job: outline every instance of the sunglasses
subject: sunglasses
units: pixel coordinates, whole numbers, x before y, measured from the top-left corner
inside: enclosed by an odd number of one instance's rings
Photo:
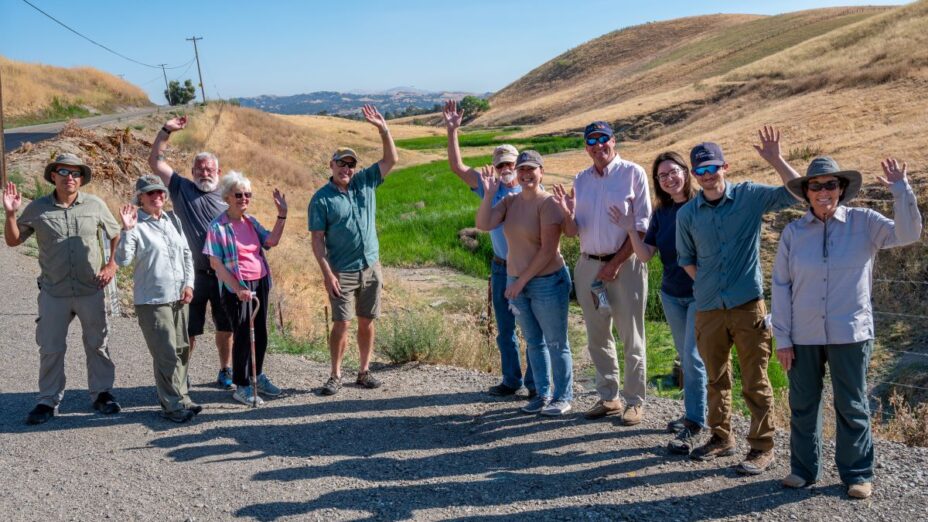
[[[338,167],[342,167],[355,168],[358,162],[354,161],[336,160],[336,164]]]
[[[823,183],[817,183],[813,182],[808,184],[808,190],[812,192],[818,192],[822,190],[826,190],[830,191],[838,189],[840,186],[839,180],[831,180]]]
[[[54,172],[59,175],[65,177],[73,177],[75,178],[82,177],[83,173],[80,169],[57,168]]]
[[[707,174],[715,174],[723,167],[718,165],[707,165],[709,166],[704,166],[693,169],[693,173],[698,176],[701,176]]]
[[[144,193],[145,195],[153,197],[165,197],[166,195],[164,191],[160,190],[152,190],[154,191],[149,191]]]
[[[585,141],[588,146],[594,146],[597,144],[604,144],[609,141],[611,137],[606,135],[599,135],[598,137],[594,137],[586,138]]]
[[[251,192],[238,192],[234,193],[235,199],[239,199],[246,198],[250,200],[252,197],[253,193]]]
[[[679,168],[674,168],[662,173],[659,172],[657,175],[659,181],[665,181],[673,176],[677,176],[682,175],[684,171]]]

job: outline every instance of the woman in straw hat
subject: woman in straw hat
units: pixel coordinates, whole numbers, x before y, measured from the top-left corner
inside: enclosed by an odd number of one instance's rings
[[[137,180],[133,204],[123,206],[120,212],[123,228],[115,257],[119,266],[126,266],[134,262],[133,293],[136,314],[153,361],[154,378],[164,418],[179,423],[187,422],[203,409],[189,398],[187,380],[189,349],[189,340],[187,331],[188,305],[192,298],[194,274],[191,252],[177,217],[164,209],[167,199],[167,189],[158,176],[148,174]]]
[[[853,498],[868,498],[872,492],[874,451],[872,443],[866,381],[874,334],[871,300],[872,265],[879,250],[913,243],[920,238],[922,224],[914,193],[906,179],[906,164],[889,158],[881,163],[885,176],[878,179],[893,192],[895,221],[867,208],[851,208],[844,205],[856,196],[862,184],[860,172],[843,170],[830,157],[818,157],[812,161],[805,176],[788,182],[786,186],[795,197],[809,203],[810,208],[803,217],[789,224],[782,233],[772,277],[772,313],[778,360],[788,372],[790,384],[791,434],[791,474],[782,480],[785,487],[799,488],[815,482],[820,476],[822,464],[822,389],[826,361],[830,369],[837,423],[835,460],[841,480],[848,486],[848,495]]]

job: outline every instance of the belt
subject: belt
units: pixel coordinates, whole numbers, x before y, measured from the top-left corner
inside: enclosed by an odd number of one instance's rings
[[[210,276],[215,276],[216,274],[215,270],[209,269],[198,269],[194,271],[197,273],[202,274]]]
[[[615,257],[615,253],[604,255],[593,255],[584,253],[582,255],[590,259],[591,259],[603,262],[607,262],[611,260]]]
[[[507,260],[497,256],[493,256],[493,262],[502,266],[507,266]]]

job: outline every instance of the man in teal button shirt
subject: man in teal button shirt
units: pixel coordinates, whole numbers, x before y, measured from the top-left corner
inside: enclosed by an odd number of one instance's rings
[[[784,187],[776,187],[749,182],[732,184],[724,181],[729,168],[718,145],[707,141],[691,149],[691,160],[694,176],[703,190],[677,212],[677,244],[678,264],[694,279],[694,294],[697,309],[695,325],[698,350],[705,364],[708,378],[708,410],[707,423],[713,433],[710,440],[691,454],[694,459],[705,460],[735,454],[735,443],[731,426],[731,374],[730,353],[733,342],[736,346],[741,370],[743,395],[752,416],[748,438],[750,451],[737,470],[744,474],[760,474],[773,463],[772,389],[766,372],[771,352],[771,334],[764,301],[759,253],[762,217],[765,213],[784,209],[798,203]],[[799,176],[780,155],[779,132],[766,126],[759,134],[762,144],[754,148],[777,171],[784,183]]]
[[[379,261],[379,245],[375,229],[376,199],[375,190],[397,162],[397,151],[384,118],[373,106],[365,105],[362,110],[365,119],[378,129],[383,144],[383,157],[378,163],[357,172],[358,156],[352,149],[344,148],[336,150],[329,164],[332,174],[328,182],[313,195],[308,210],[308,227],[311,232],[313,253],[321,269],[325,286],[333,312],[333,328],[329,338],[331,361],[331,376],[319,392],[324,395],[334,395],[341,387],[341,364],[347,345],[347,328],[354,316],[358,317],[358,342],[361,366],[355,383],[364,388],[377,388],[381,383],[370,374],[369,363],[374,341],[374,321],[379,314],[382,279]]]

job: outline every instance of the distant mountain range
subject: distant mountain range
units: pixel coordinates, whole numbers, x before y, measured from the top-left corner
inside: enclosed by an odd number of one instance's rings
[[[266,112],[295,115],[324,114],[345,116],[359,113],[363,104],[375,104],[383,114],[402,115],[418,114],[429,111],[447,99],[459,100],[468,95],[472,95],[484,98],[488,97],[491,93],[480,94],[448,91],[442,92],[428,92],[409,87],[399,87],[379,92],[344,92],[322,91],[286,96],[264,95],[256,97],[238,99],[242,106],[255,108]]]

